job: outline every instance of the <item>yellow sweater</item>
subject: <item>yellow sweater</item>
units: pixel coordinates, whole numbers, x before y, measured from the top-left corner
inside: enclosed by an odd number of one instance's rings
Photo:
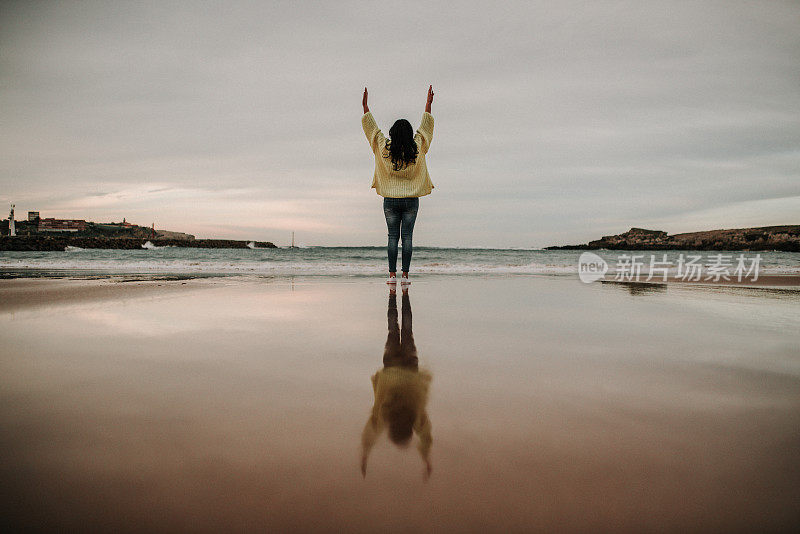
[[[405,167],[399,171],[394,171],[388,149],[386,147],[386,140],[370,111],[362,115],[362,126],[375,156],[375,168],[373,180],[371,187],[376,189],[377,194],[384,197],[402,198],[409,197],[418,197],[430,194],[433,187],[426,165],[425,155],[428,151],[432,140],[434,121],[433,116],[427,112],[423,112],[421,124],[414,137],[414,141],[419,149],[416,162]]]
[[[422,458],[428,461],[432,442],[432,426],[427,414],[427,405],[432,374],[423,368],[413,370],[401,367],[385,367],[371,377],[374,394],[374,404],[369,418],[362,433],[362,451],[365,457],[368,456],[378,437],[388,422],[384,417],[384,410],[392,406],[402,406],[407,407],[416,414],[412,429],[420,439],[417,448]]]

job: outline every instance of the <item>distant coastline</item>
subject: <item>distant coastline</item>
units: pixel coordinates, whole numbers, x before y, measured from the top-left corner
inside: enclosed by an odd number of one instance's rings
[[[720,250],[743,251],[777,251],[800,252],[800,225],[785,225],[748,228],[705,231],[668,235],[665,231],[631,228],[628,232],[611,236],[604,236],[598,240],[591,241],[587,244],[546,247],[546,250],[596,250],[600,249],[619,250]]]
[[[215,248],[238,249],[252,248],[247,245],[253,243],[256,248],[278,248],[273,243],[267,242],[215,239],[182,239],[160,238],[151,239],[147,238],[121,237],[87,237],[63,235],[53,236],[36,235],[34,236],[18,236],[14,237],[4,236],[0,237],[0,251],[64,251],[67,246],[89,249],[143,249],[146,243],[150,242],[157,247]]]
[[[10,222],[13,217],[13,206],[10,217],[0,222],[0,251],[64,251],[67,246],[86,249],[143,249],[149,241],[156,247],[217,248],[237,249],[250,248],[277,248],[273,243],[222,239],[196,239],[194,235],[178,232],[145,227],[130,223],[124,219],[120,222],[103,223],[74,219],[41,218],[38,212],[28,212],[28,220],[14,220],[14,236],[10,236]]]

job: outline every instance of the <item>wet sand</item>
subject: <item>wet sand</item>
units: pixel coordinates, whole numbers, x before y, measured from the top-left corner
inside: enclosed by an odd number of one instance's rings
[[[0,312],[11,312],[29,308],[44,308],[62,305],[70,306],[79,303],[114,300],[122,302],[128,299],[161,296],[178,291],[185,291],[188,284],[192,288],[211,287],[209,281],[193,279],[183,280],[151,280],[129,279],[119,277],[115,279],[71,279],[21,278],[0,280]]]
[[[416,281],[407,295],[391,297],[384,283],[369,278],[283,279],[228,279],[125,283],[60,280],[0,281],[0,454],[3,524],[7,529],[148,531],[571,532],[792,531],[800,522],[800,294],[797,290],[646,284],[582,284],[573,278],[519,277],[432,277]],[[374,376],[392,366],[385,355],[412,330],[417,369],[431,376],[427,398],[405,404],[425,411],[430,427],[430,474],[418,447],[426,426],[416,425],[411,444],[403,449],[379,432],[364,464],[362,445],[375,401]],[[388,384],[388,397],[401,404],[410,390]],[[405,366],[405,383],[414,382],[414,366]],[[402,324],[403,311],[413,310],[413,324]],[[393,325],[395,304],[402,329]]]
[[[800,275],[792,274],[761,274],[757,277],[745,277],[739,280],[735,277],[716,280],[710,277],[707,281],[705,275],[696,280],[679,277],[671,276],[665,280],[662,276],[655,276],[648,280],[646,274],[637,279],[633,276],[631,281],[617,280],[613,275],[607,275],[602,279],[602,283],[663,284],[677,284],[691,286],[703,286],[707,287],[724,286],[730,286],[748,288],[766,288],[775,287],[800,289]]]

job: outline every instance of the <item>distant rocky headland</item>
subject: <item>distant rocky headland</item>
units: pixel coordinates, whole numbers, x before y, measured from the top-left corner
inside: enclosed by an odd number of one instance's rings
[[[545,247],[549,250],[595,250],[599,249],[622,250],[709,250],[742,251],[779,251],[800,252],[800,225],[786,225],[749,228],[704,231],[669,235],[663,231],[632,228],[623,234],[608,236],[580,245],[555,246]]]
[[[277,248],[273,243],[236,240],[214,239],[196,239],[194,235],[178,232],[145,227],[130,223],[123,219],[122,223],[98,223],[82,220],[71,220],[48,218],[40,218],[38,212],[29,212],[28,220],[14,221],[14,236],[10,236],[10,218],[0,222],[0,251],[64,251],[67,246],[88,249],[143,249],[148,241],[155,247],[169,246],[195,248]]]
[[[151,242],[156,247],[172,246],[177,247],[200,248],[224,248],[233,249],[256,248],[278,248],[272,243],[235,240],[209,239],[138,238],[132,237],[88,237],[59,235],[55,236],[37,235],[33,236],[0,237],[0,251],[64,251],[67,246],[89,249],[142,249],[147,242]]]

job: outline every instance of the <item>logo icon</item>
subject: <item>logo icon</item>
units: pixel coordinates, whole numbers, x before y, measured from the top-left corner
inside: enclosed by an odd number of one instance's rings
[[[579,258],[578,267],[578,272],[580,280],[585,283],[590,283],[602,279],[608,270],[608,265],[605,260],[596,254],[589,252],[583,252]]]

